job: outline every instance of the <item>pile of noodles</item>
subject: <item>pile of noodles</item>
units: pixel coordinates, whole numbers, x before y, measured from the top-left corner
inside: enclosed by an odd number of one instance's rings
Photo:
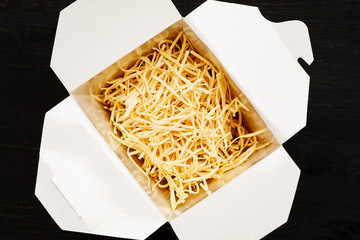
[[[184,33],[180,32],[174,40],[162,40],[150,55],[140,57],[134,65],[127,70],[123,69],[124,73],[120,78],[107,80],[104,87],[99,95],[94,96],[111,114],[110,121],[113,127],[112,135],[116,141],[126,146],[129,158],[136,157],[141,160],[142,164],[141,168],[147,178],[152,177],[156,182],[153,187],[168,188],[170,192],[170,201],[172,210],[185,201],[189,194],[197,194],[201,189],[208,190],[207,179],[220,179],[225,172],[238,166],[245,162],[254,151],[266,145],[259,145],[258,135],[266,131],[266,129],[249,134],[242,121],[241,108],[248,110],[237,97],[233,97],[228,84],[223,73],[219,71],[207,60],[196,52]]]

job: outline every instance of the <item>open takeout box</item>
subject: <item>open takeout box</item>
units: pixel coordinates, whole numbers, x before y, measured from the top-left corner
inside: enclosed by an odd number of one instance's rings
[[[180,239],[259,239],[287,221],[299,177],[300,171],[281,145],[303,127],[306,123],[309,77],[296,61],[301,56],[309,65],[313,59],[307,28],[301,21],[274,23],[267,21],[256,7],[213,1],[207,1],[183,19],[170,0],[77,0],[61,12],[51,62],[51,66],[71,95],[46,113],[41,144],[39,167],[35,193],[57,224],[64,230],[143,240],[168,220]],[[108,116],[98,103],[90,96],[98,90],[102,80],[119,74],[119,66],[126,67],[137,57],[145,53],[161,39],[172,37],[181,30],[188,34],[195,47],[218,67],[227,73],[227,77],[235,91],[256,115],[246,117],[258,120],[251,126],[255,129],[266,125],[270,131],[266,138],[271,141],[271,145],[242,167],[228,174],[224,181],[213,186],[212,194],[201,194],[174,212],[169,211],[169,205],[163,192],[152,192],[130,161],[126,161],[123,151],[108,135],[109,129]]]

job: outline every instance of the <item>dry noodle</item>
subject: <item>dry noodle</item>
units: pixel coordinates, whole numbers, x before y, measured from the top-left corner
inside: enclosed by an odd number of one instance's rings
[[[250,134],[244,126],[242,120],[241,108],[248,110],[237,97],[233,97],[228,84],[223,73],[219,71],[207,60],[196,52],[184,33],[180,32],[174,40],[162,40],[156,49],[146,56],[140,57],[130,69],[121,69],[125,72],[121,78],[107,80],[102,92],[94,97],[100,102],[111,112],[110,121],[113,127],[112,135],[116,141],[126,146],[129,158],[136,157],[142,161],[142,171],[150,182],[149,176],[155,180],[153,187],[168,188],[170,192],[170,201],[172,210],[185,201],[189,194],[197,194],[201,188],[208,192],[208,179],[220,179],[225,172],[238,166],[245,162],[254,151],[265,146],[258,143],[258,135],[266,131],[265,129]]]

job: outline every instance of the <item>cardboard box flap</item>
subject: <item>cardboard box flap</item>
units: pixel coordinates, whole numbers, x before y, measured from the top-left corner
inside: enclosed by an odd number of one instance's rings
[[[36,188],[36,194],[45,207],[62,229],[126,238],[144,239],[167,221],[136,181],[90,122],[72,97],[69,97],[46,114],[41,145],[39,170]]]
[[[249,6],[213,1],[207,1],[188,15],[185,20],[188,24],[200,38],[211,50],[223,65],[225,69],[241,90],[247,96],[281,144],[306,125],[306,119],[309,83],[309,77],[296,60],[301,56],[309,65],[313,60],[311,46],[307,28],[302,22],[292,21],[281,23],[273,23],[265,19],[261,14],[258,8]]]
[[[60,14],[51,61],[51,66],[68,91],[70,92],[134,49],[154,36],[175,22],[182,18],[178,11],[170,0],[154,0],[150,1],[142,0],[79,0],[62,10]]]
[[[287,221],[299,178],[300,171],[282,146],[258,163],[221,188],[214,194],[210,195],[195,206],[170,222],[170,223],[180,240],[200,239],[214,240],[221,239],[260,239]]]
[[[88,233],[92,233],[88,227],[77,214],[69,203],[54,185],[52,181],[52,177],[54,174],[49,165],[40,157],[39,161],[37,177],[36,182],[35,194],[45,208],[62,230],[74,231]]]

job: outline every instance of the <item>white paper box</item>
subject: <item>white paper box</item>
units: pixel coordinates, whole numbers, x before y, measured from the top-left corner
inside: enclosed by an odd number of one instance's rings
[[[61,12],[51,62],[51,66],[71,95],[46,114],[41,145],[39,166],[35,194],[59,226],[65,230],[143,240],[168,220],[180,239],[260,239],[287,221],[299,177],[300,171],[281,145],[303,127],[306,123],[309,77],[296,61],[301,56],[309,65],[313,60],[309,36],[305,25],[298,21],[275,23],[267,21],[256,7],[213,1],[207,1],[183,19],[170,0],[78,0]],[[189,207],[170,214],[160,196],[147,190],[141,183],[141,179],[126,161],[120,161],[121,152],[105,137],[106,126],[101,125],[106,119],[87,101],[93,85],[111,73],[114,68],[146,50],[152,43],[180,26],[186,28],[201,41],[200,45],[204,43],[232,80],[251,103],[275,137],[276,147],[265,157],[242,173],[237,172],[211,195],[195,199]]]

